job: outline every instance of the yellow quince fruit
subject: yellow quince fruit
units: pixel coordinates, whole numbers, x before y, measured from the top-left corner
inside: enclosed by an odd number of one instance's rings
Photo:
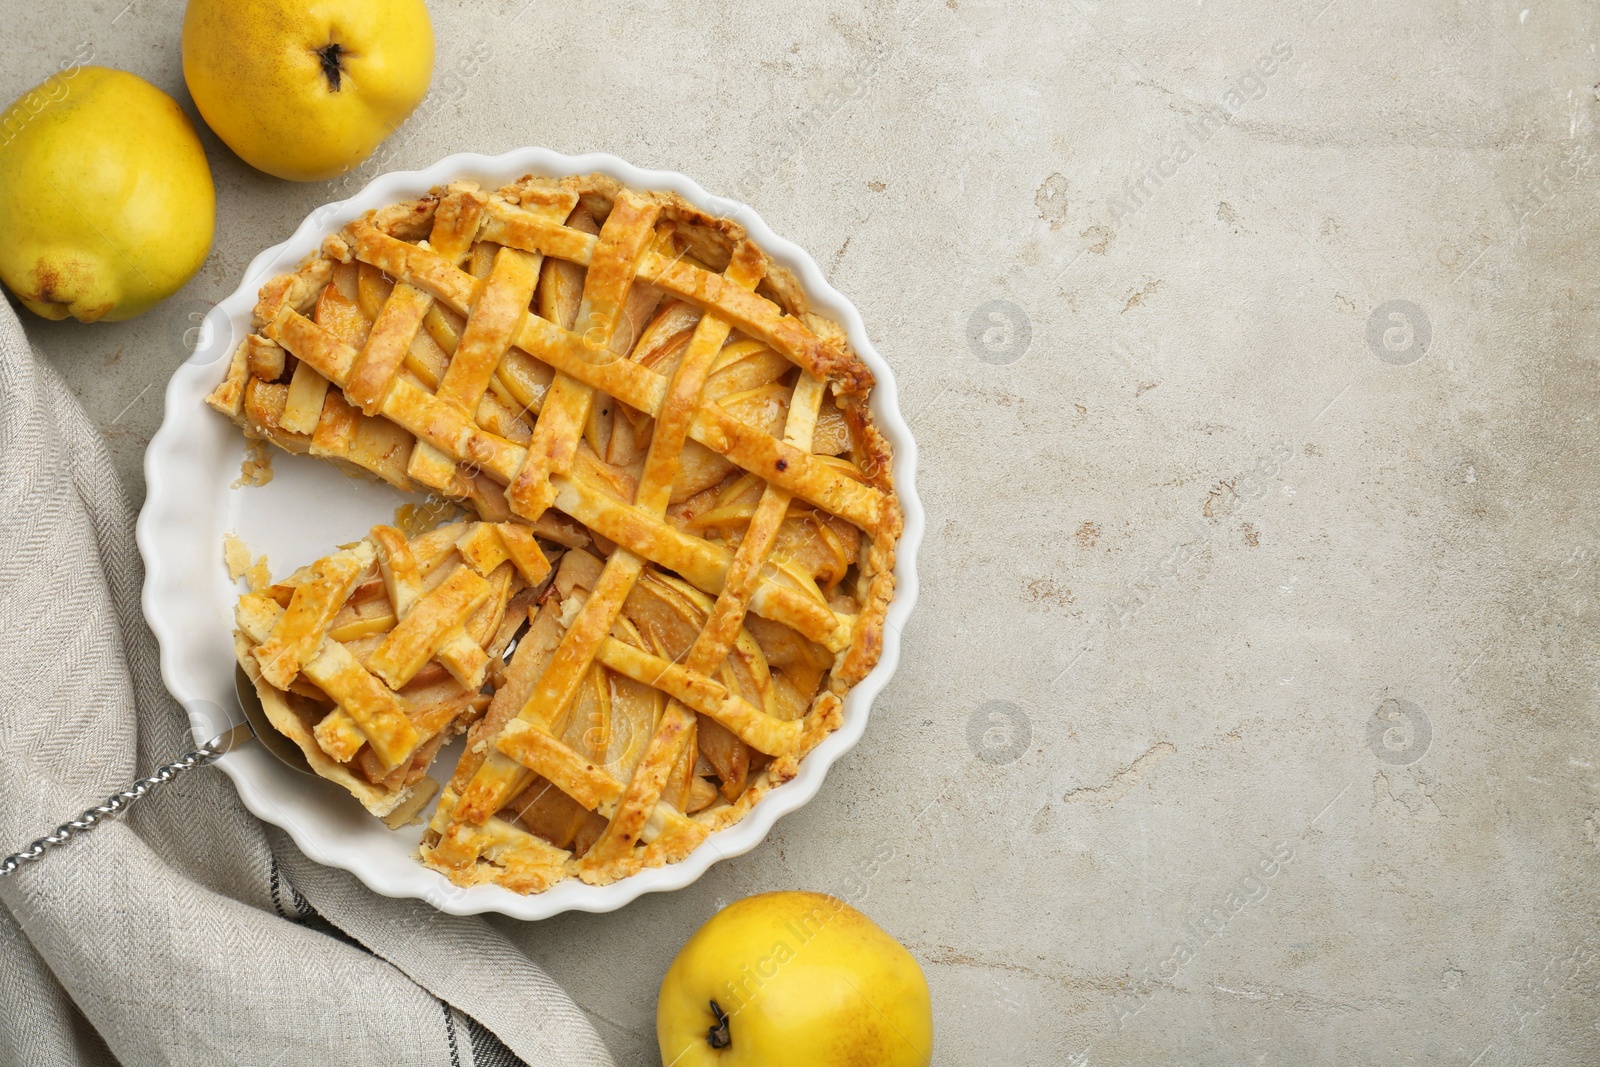
[[[927,1067],[931,1058],[933,1031],[929,990],[920,967],[908,951],[863,914],[836,898],[811,892],[777,892],[748,897],[723,909],[692,936],[668,970],[657,1001],[657,1037],[663,1063],[682,1067]]]
[[[215,196],[211,173],[194,128],[175,100],[144,80],[127,72],[92,66],[61,71],[22,96],[0,118],[0,278],[29,309],[46,318],[113,321],[134,317],[180,289],[201,267],[211,246],[215,217]]]
[[[183,70],[191,94],[206,124],[245,162],[272,175],[299,182],[335,177],[362,162],[407,118],[428,93],[434,59],[434,36],[424,0],[189,0],[182,30]]]

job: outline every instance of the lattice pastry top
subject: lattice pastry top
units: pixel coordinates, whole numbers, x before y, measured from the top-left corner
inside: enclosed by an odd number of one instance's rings
[[[423,774],[442,738],[466,728],[467,746],[425,832],[420,858],[461,885],[492,881],[526,893],[573,875],[601,884],[680,857],[796,773],[798,760],[839,724],[841,696],[877,662],[901,522],[886,445],[867,412],[872,378],[836,324],[811,312],[802,289],[731,221],[706,215],[672,194],[634,192],[601,175],[559,180],[526,177],[491,194],[467,182],[366,215],[325,241],[319,255],[262,287],[254,327],[208,402],[252,435],[471,509],[476,518],[408,539],[386,526],[287,581],[240,598],[239,657],[320,773],[343,783],[376,814],[409,815],[429,799]],[[455,686],[450,716],[410,693],[420,677]]]

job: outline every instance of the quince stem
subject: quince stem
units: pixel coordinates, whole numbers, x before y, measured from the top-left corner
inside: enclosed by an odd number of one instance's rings
[[[712,1013],[716,1020],[716,1024],[708,1029],[707,1036],[707,1041],[711,1048],[720,1050],[729,1047],[732,1043],[730,1027],[730,1018],[720,1007],[714,999],[709,1002]]]
[[[328,80],[332,92],[336,93],[340,91],[342,70],[340,64],[340,55],[343,50],[341,45],[336,42],[332,42],[322,48],[315,50],[321,61],[322,72]]]

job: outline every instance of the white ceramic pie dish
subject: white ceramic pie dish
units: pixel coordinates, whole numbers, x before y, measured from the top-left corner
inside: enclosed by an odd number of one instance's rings
[[[225,372],[227,358],[248,332],[257,290],[269,277],[296,267],[329,234],[366,211],[459,179],[474,179],[493,189],[526,173],[557,176],[599,172],[637,189],[673,191],[705,211],[737,219],[768,254],[800,278],[816,310],[838,321],[878,380],[870,405],[876,424],[894,447],[894,479],[906,517],[896,565],[897,589],[888,613],[880,662],[845,698],[843,725],[802,760],[797,777],[763,797],[740,822],[713,835],[681,862],[642,872],[608,886],[591,886],[571,878],[538,895],[520,896],[496,885],[459,888],[412,858],[422,827],[389,832],[336,785],[287,768],[253,743],[219,761],[251,812],[285,830],[310,859],[349,871],[380,895],[421,899],[451,914],[495,913],[536,920],[570,910],[601,912],[617,909],[642,894],[682,888],[702,875],[714,861],[745,853],[761,842],[779,817],[799,808],[817,793],[830,766],[860,739],[873,701],[895,671],[901,634],[917,596],[915,560],[925,521],[915,490],[916,445],[899,411],[893,373],[872,346],[857,308],[828,284],[809,254],[776,234],[747,205],[711,194],[680,173],[640,169],[608,154],[568,156],[537,147],[494,156],[455,154],[424,170],[382,174],[353,197],[313,210],[288,240],[255,256],[236,291],[206,313],[194,352],[167,385],[164,421],[144,456],[147,493],[136,534],[146,569],[142,607],[160,646],[163,682],[189,713],[197,742],[204,742],[241,717],[233,689],[232,611],[239,590],[229,581],[221,558],[224,532],[234,531],[255,554],[267,554],[275,577],[324,555],[333,545],[358,539],[376,522],[389,521],[406,497],[389,486],[348,478],[326,463],[273,450],[274,479],[264,487],[235,488],[246,446],[237,428],[202,402]],[[452,767],[459,743],[435,763],[436,776]]]

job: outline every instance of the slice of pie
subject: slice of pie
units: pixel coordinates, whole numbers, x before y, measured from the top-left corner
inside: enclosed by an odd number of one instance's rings
[[[842,696],[877,663],[901,522],[888,447],[868,413],[873,378],[835,323],[812,312],[799,282],[752,243],[737,222],[705,214],[673,194],[632,191],[601,175],[558,180],[526,177],[493,193],[466,182],[365,215],[325,241],[319,254],[262,287],[253,328],[209,402],[252,436],[468,509],[481,521],[413,539],[410,555],[435,561],[421,579],[426,592],[445,588],[455,575],[508,575],[497,632],[405,643],[404,665],[458,688],[462,711],[430,733],[386,649],[409,624],[383,563],[386,527],[321,565],[358,573],[349,591],[319,575],[241,601],[240,638],[311,739],[325,764],[384,803],[425,769],[432,737],[468,727],[467,749],[442,793],[419,850],[422,861],[463,885],[490,882],[531,893],[572,875],[599,885],[680,858],[795,774],[800,759],[840,724]],[[398,702],[373,729],[315,678],[323,653],[374,680]],[[472,641],[488,665],[480,680],[448,659]],[[517,552],[556,563],[539,578]],[[477,540],[501,546],[478,560]]]
[[[527,621],[528,610],[551,574],[551,564],[526,526],[457,522],[409,539],[393,526],[374,526],[368,537],[269,585],[264,584],[240,597],[236,609],[235,650],[274,725],[301,748],[314,772],[348,789],[368,810],[395,827],[411,819],[438,790],[426,771],[442,745],[482,716],[503,666],[500,658]]]

